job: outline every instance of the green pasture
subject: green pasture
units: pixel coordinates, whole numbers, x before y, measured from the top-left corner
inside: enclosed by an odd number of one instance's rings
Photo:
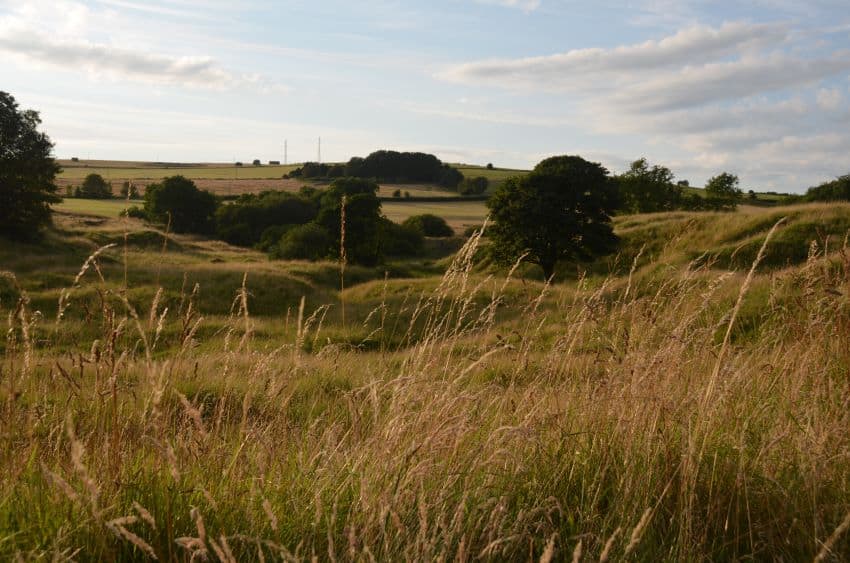
[[[157,179],[178,174],[191,179],[276,179],[295,169],[298,165],[269,165],[253,166],[249,161],[240,167],[230,164],[195,164],[163,165],[157,166],[146,163],[130,163],[106,161],[95,161],[90,164],[61,161],[63,169],[58,178],[73,181],[82,181],[88,174],[97,173],[107,179],[126,180]]]

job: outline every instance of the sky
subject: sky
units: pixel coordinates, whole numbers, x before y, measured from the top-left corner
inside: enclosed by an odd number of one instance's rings
[[[316,159],[321,136],[323,161],[342,161],[383,148],[432,152],[445,161],[525,168],[556,154],[577,154],[620,174],[638,157],[667,167],[694,186],[725,170],[740,176],[741,188],[797,192],[850,171],[850,5],[847,0],[743,0],[732,2],[685,0],[435,0],[425,1],[377,0],[247,1],[203,0],[0,0],[0,90],[10,92],[24,108],[38,110],[59,158],[203,162],[283,160],[286,139],[289,163]]]

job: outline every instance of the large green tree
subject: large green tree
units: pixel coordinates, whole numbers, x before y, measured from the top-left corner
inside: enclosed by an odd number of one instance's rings
[[[325,228],[333,238],[335,248],[340,249],[342,233],[341,223],[343,203],[345,206],[345,250],[348,261],[372,266],[381,259],[380,242],[381,203],[377,196],[378,186],[375,182],[357,178],[341,178],[333,182],[321,196],[319,213],[316,222]]]
[[[712,207],[719,209],[734,209],[743,197],[743,193],[739,186],[739,180],[738,176],[727,172],[723,172],[707,180],[705,187],[707,199]]]
[[[93,199],[108,199],[113,197],[112,186],[102,175],[95,173],[91,173],[86,176],[79,189],[79,197]]]
[[[198,189],[193,181],[182,176],[178,175],[165,178],[162,183],[147,185],[144,201],[145,212],[150,220],[170,225],[171,230],[180,233],[192,233],[209,234],[214,230],[214,216],[218,203],[214,195],[208,191]]]
[[[506,264],[525,254],[524,260],[539,265],[547,279],[552,278],[558,262],[564,260],[585,260],[615,251],[618,240],[611,227],[611,215],[618,205],[617,189],[607,170],[598,163],[589,162],[578,156],[559,156],[543,160],[529,175],[507,179],[487,203],[494,223],[487,231],[495,257]]]
[[[684,187],[673,183],[674,175],[669,168],[659,165],[650,166],[645,157],[633,162],[627,172],[617,177],[620,193],[621,207],[625,212],[636,213],[656,212],[674,209],[680,205]]]
[[[13,96],[0,90],[0,235],[15,239],[31,239],[37,236],[41,228],[49,223],[51,214],[50,204],[61,201],[56,195],[55,176],[61,169],[51,155],[53,145],[46,134],[37,130],[41,122],[38,113],[32,110],[20,110]]]

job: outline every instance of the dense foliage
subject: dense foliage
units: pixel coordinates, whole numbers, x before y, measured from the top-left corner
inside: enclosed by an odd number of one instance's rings
[[[611,214],[617,209],[617,193],[616,184],[600,164],[587,161],[577,156],[560,156],[549,158],[539,163],[531,173],[523,177],[510,178],[497,190],[488,202],[494,224],[488,231],[494,255],[500,262],[511,263],[523,255],[523,260],[540,265],[547,279],[553,276],[556,264],[562,260],[585,260],[614,251],[618,242],[611,225]]]
[[[219,238],[231,244],[242,246],[252,246],[260,242],[269,228],[285,225],[302,225],[315,219],[318,212],[318,203],[315,199],[303,194],[298,195],[279,191],[269,191],[258,194],[246,194],[239,197],[235,202],[219,206],[215,214],[216,232]]]
[[[278,244],[269,249],[273,258],[316,260],[332,256],[333,250],[333,238],[325,228],[315,223],[309,223],[290,227],[280,238]]]
[[[13,96],[0,90],[0,235],[15,239],[31,239],[37,236],[41,228],[49,223],[51,211],[49,205],[61,201],[55,195],[57,188],[54,182],[60,168],[51,155],[53,145],[48,136],[37,129],[41,122],[38,113],[32,110],[20,110]]]
[[[632,213],[656,212],[674,209],[682,205],[683,187],[673,183],[674,175],[669,168],[659,165],[650,166],[645,157],[631,163],[630,170],[616,178],[619,187],[621,206],[621,210]]]
[[[334,247],[338,249],[344,247],[346,260],[367,265],[374,265],[380,260],[380,234],[381,204],[377,195],[378,185],[372,181],[355,178],[343,178],[333,182],[321,196],[319,211],[316,222],[327,230],[333,238]],[[343,206],[345,223],[342,230]]]
[[[715,207],[722,208],[734,209],[743,197],[743,193],[739,186],[739,180],[738,176],[727,172],[722,173],[709,179],[705,186],[705,190],[708,200],[715,202]]]
[[[108,182],[100,174],[92,173],[87,175],[82,183],[75,192],[76,197],[91,199],[108,199],[113,197],[112,185]]]
[[[457,190],[463,195],[480,195],[485,193],[489,186],[489,180],[485,177],[480,176],[472,178],[464,178]]]
[[[211,234],[214,229],[214,216],[218,203],[214,195],[208,191],[198,189],[193,181],[182,176],[178,175],[166,178],[160,183],[147,186],[144,201],[145,212],[150,220],[170,225],[172,231],[180,233],[188,233]]]
[[[403,183],[414,182],[435,183],[448,188],[456,188],[463,179],[462,173],[447,164],[442,163],[435,155],[416,152],[402,152],[381,150],[372,153],[365,158],[353,157],[345,164],[332,164],[309,162],[289,173],[288,177],[319,178],[337,178],[346,177],[367,178],[382,182]]]
[[[850,201],[850,173],[833,180],[808,189],[804,197],[805,201]]]
[[[422,214],[409,217],[402,224],[413,229],[428,237],[449,237],[454,235],[454,231],[443,218],[432,214]]]

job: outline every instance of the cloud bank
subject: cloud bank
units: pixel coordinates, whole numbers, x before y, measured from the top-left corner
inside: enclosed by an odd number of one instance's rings
[[[725,167],[764,187],[799,189],[843,172],[850,164],[840,152],[850,150],[850,133],[845,132],[850,116],[845,100],[850,68],[850,52],[830,48],[829,42],[799,42],[797,32],[784,23],[729,22],[716,27],[690,26],[656,40],[608,48],[577,49],[545,56],[463,62],[443,68],[436,78],[461,85],[502,89],[519,98],[526,97],[577,108],[575,124],[587,131],[609,135],[635,134],[646,138],[645,147],[673,147],[686,174],[710,175]]]

